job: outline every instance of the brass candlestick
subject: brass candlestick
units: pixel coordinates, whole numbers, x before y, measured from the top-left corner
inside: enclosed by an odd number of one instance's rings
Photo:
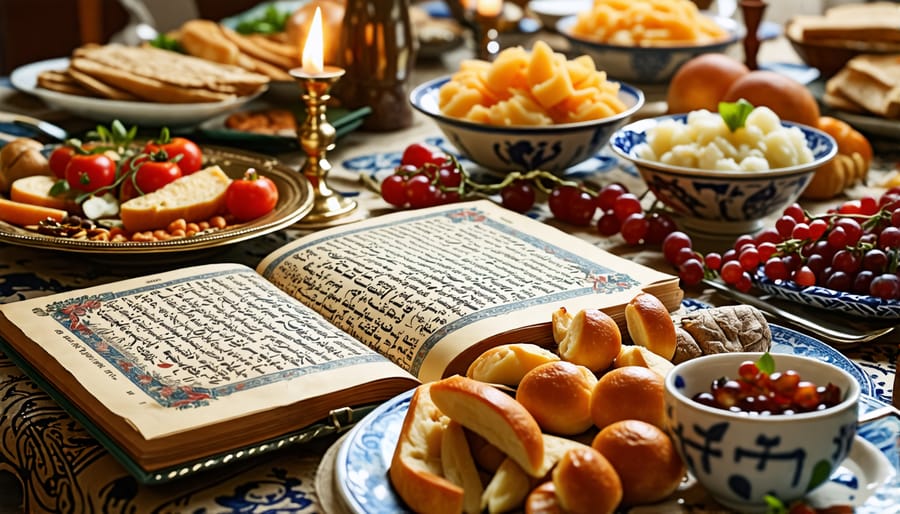
[[[318,223],[348,214],[358,207],[356,202],[344,197],[330,188],[327,183],[327,176],[332,167],[325,154],[335,147],[336,130],[326,119],[326,103],[330,98],[330,89],[345,73],[343,69],[331,66],[325,66],[322,72],[311,73],[302,68],[290,69],[290,75],[297,80],[302,92],[301,96],[306,106],[307,117],[298,131],[298,141],[308,157],[301,171],[312,184],[314,191],[314,201],[312,209],[299,223]]]

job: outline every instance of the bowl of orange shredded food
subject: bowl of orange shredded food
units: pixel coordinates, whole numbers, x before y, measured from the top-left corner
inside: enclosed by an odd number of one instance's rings
[[[581,56],[571,60],[561,53],[555,53],[544,41],[537,41],[530,51],[518,46],[505,49],[491,62],[476,60],[464,61],[456,73],[420,84],[411,91],[410,100],[415,109],[431,118],[461,155],[492,171],[524,171],[539,170],[559,172],[593,157],[619,127],[623,126],[644,103],[643,91],[624,83],[608,80],[605,72],[599,71],[590,57]]]
[[[742,40],[746,31],[743,25],[729,18],[710,15],[699,10],[696,4],[690,0],[594,0],[592,9],[560,19],[555,28],[568,42],[575,52],[589,55],[606,70],[613,79],[645,84],[666,83],[683,63],[700,54],[714,52],[725,52],[733,45]]]

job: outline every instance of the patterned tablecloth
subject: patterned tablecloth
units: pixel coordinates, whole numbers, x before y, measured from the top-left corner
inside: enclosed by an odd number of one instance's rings
[[[263,513],[323,512],[315,488],[316,470],[331,440],[290,448],[248,462],[157,486],[140,485],[89,434],[18,369],[8,358],[0,354],[0,471],[10,471],[20,482],[26,512],[142,512]],[[0,244],[0,302],[10,302],[200,262],[241,262],[254,266],[265,254],[303,233],[300,228],[291,228],[213,251],[195,255],[160,254],[117,259],[106,256],[74,254]],[[357,217],[376,215],[388,208],[368,186],[370,178],[393,168],[407,143],[425,140],[442,143],[436,128],[427,120],[417,115],[413,128],[390,134],[353,133],[342,139],[330,158],[336,166],[330,181],[334,189],[356,196],[361,205]],[[890,341],[849,350],[845,353],[872,378],[877,398],[890,402],[897,350],[897,336]],[[643,188],[633,169],[621,166],[606,150],[594,159],[572,171],[573,175],[600,183],[621,181],[637,192]],[[620,237],[600,238],[588,228],[577,233],[611,251],[649,265],[667,269],[658,250],[626,246]],[[58,120],[60,113],[47,113],[32,101],[0,89],[0,105],[24,105],[36,115]],[[709,291],[693,291],[688,294],[712,304],[727,301]],[[299,155],[280,156],[289,164],[297,165]],[[546,218],[547,213],[539,208],[533,215]],[[5,497],[16,492],[0,491]]]

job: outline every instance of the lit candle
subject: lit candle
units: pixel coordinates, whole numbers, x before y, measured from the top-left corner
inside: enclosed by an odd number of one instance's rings
[[[306,73],[314,75],[324,72],[324,41],[321,10],[317,5],[314,15],[304,47],[302,55],[302,70]]]
[[[471,11],[475,9],[477,1],[478,0],[462,0],[462,5],[463,9],[467,11]]]
[[[500,15],[503,3],[502,0],[477,0],[476,11],[478,15],[485,17],[495,17]]]

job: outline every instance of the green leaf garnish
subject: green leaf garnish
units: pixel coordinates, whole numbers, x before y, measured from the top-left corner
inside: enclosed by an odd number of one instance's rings
[[[763,373],[770,374],[775,371],[775,362],[773,358],[770,353],[766,352],[757,360],[756,365],[759,371]]]
[[[778,498],[772,495],[766,495],[764,499],[767,505],[767,514],[787,514],[788,509],[782,501]]]
[[[739,128],[744,127],[747,118],[754,108],[753,104],[743,99],[741,99],[736,102],[719,102],[718,107],[719,113],[732,133]]]

